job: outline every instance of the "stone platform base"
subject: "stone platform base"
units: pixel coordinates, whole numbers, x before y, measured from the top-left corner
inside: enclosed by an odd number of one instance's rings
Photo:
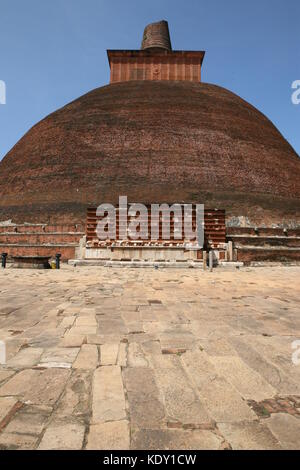
[[[113,247],[93,248],[87,248],[81,254],[83,259],[89,260],[131,262],[148,262],[152,263],[157,262],[171,262],[175,263],[179,262],[198,261],[202,259],[202,250],[190,249],[183,246],[176,247],[150,246],[111,246]]]
[[[68,261],[68,264],[74,266],[102,266],[106,267],[147,268],[183,268],[187,269],[190,268],[203,269],[203,260],[195,261],[184,261],[180,262],[164,261],[124,261],[112,260],[90,259],[74,259]]]
[[[300,261],[294,261],[290,260],[292,261],[279,261],[275,262],[269,261],[253,261],[248,264],[246,264],[250,267],[281,267],[279,266],[293,267],[300,266]]]

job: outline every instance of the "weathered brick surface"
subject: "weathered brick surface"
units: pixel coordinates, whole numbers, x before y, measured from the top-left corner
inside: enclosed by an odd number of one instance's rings
[[[148,25],[144,31],[142,45],[142,49],[157,47],[166,49],[171,51],[171,43],[169,29],[167,21],[160,21]]]
[[[204,52],[198,52],[178,51],[170,52],[161,50],[149,51],[122,51],[108,51],[111,70],[110,83],[129,81],[144,80],[180,81],[201,82],[201,68],[204,56]]]
[[[259,417],[268,417],[272,414],[277,413],[286,413],[291,415],[300,416],[299,404],[300,402],[300,397],[294,396],[286,397],[283,398],[277,397],[273,399],[270,399],[259,402],[256,402],[249,399],[248,403],[253,409]]]
[[[4,252],[8,254],[10,258],[14,256],[50,256],[54,257],[59,252],[62,256],[62,260],[67,260],[75,257],[75,251],[79,244],[80,240],[84,234],[84,226],[79,224],[69,225],[43,225],[39,224],[31,225],[27,224],[25,225],[11,224],[0,226],[0,252]]]
[[[248,264],[252,262],[261,262],[268,261],[279,262],[283,262],[300,261],[300,244],[298,239],[297,244],[298,246],[291,249],[285,248],[280,248],[270,249],[266,247],[262,249],[258,248],[245,247],[241,249],[238,249],[237,256],[237,260]]]
[[[5,244],[0,246],[2,252],[8,253],[9,258],[15,256],[32,256],[30,257],[39,256],[49,256],[54,257],[58,253],[62,254],[62,260],[74,259],[75,255],[75,251],[76,245],[72,246],[54,245],[50,246],[34,245],[9,245]]]
[[[231,92],[217,86],[200,83],[148,80],[114,84],[94,90],[46,118],[27,133],[0,163],[0,220],[13,217],[20,220],[59,220],[63,223],[85,220],[86,207],[106,201],[116,203],[120,194],[127,194],[130,201],[147,202],[165,202],[176,201],[203,202],[208,207],[226,209],[228,215],[245,215],[257,224],[299,219],[300,179],[300,160],[294,151],[269,120],[253,107]],[[258,212],[257,207],[265,208]]]

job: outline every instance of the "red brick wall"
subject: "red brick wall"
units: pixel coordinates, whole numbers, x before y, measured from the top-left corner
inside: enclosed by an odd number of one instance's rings
[[[290,250],[277,248],[279,249],[273,250],[266,248],[263,250],[258,250],[254,248],[245,248],[237,250],[237,261],[244,262],[246,266],[252,262],[291,262],[300,261],[300,249]]]
[[[16,256],[51,256],[53,259],[58,252],[62,255],[61,261],[67,261],[75,258],[75,251],[76,247],[66,246],[58,246],[60,245],[54,246],[36,246],[26,245],[22,246],[18,245],[18,246],[9,245],[5,247],[1,247],[1,253],[3,252],[8,253],[8,258],[10,262],[11,257]]]
[[[115,59],[111,64],[111,83],[135,80],[173,80],[197,82],[201,82],[201,64],[196,59],[184,60],[183,58],[179,59],[165,58],[162,61],[154,57],[135,59]]]
[[[0,253],[8,253],[9,257],[18,256],[50,256],[54,257],[58,253],[62,253],[62,260],[65,261],[75,257],[75,249],[79,246],[79,242],[84,234],[84,226],[79,225],[58,225],[54,226],[46,225],[20,225],[0,226]]]
[[[155,51],[108,51],[108,55],[111,69],[111,74],[110,83],[129,81],[145,80],[185,81],[196,82],[201,82],[201,67],[204,56],[204,52],[174,51],[175,52],[153,50]]]

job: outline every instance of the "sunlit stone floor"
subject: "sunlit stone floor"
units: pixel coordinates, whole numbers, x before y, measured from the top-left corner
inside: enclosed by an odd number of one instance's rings
[[[87,267],[75,268],[64,266],[60,271],[43,271],[8,269],[0,271],[0,338],[5,344],[7,362],[0,367],[0,449],[300,449],[300,366],[293,363],[300,356],[292,347],[293,342],[300,339],[300,267],[247,268],[229,271],[216,270],[212,273],[189,269],[167,270]]]

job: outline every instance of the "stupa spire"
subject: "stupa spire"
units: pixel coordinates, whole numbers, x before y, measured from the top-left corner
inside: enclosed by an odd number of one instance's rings
[[[201,72],[205,51],[191,51],[173,50],[171,43],[168,22],[164,20],[158,22],[152,23],[145,27],[141,49],[139,50],[107,50],[111,71],[110,83],[129,81],[155,80],[158,81],[188,81],[197,83],[201,82]]]
[[[143,50],[155,48],[164,49],[170,51],[172,50],[168,22],[164,20],[158,22],[152,23],[147,26],[144,31],[142,44],[141,49]]]

